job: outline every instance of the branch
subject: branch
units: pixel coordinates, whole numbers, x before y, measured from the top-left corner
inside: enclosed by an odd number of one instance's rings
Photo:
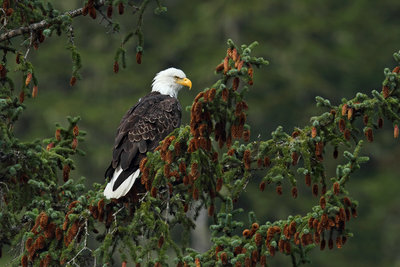
[[[35,23],[31,24],[28,26],[26,26],[11,30],[7,32],[0,35],[0,42],[2,42],[23,34],[28,33],[32,31],[40,30],[46,28],[51,24],[50,22],[46,20],[42,20],[42,21]],[[83,8],[79,8],[79,9],[69,11],[59,16],[60,17],[68,15],[72,18],[82,15]],[[96,8],[98,8],[104,5],[106,1],[102,0],[104,1],[100,1],[96,4]]]
[[[0,50],[7,51],[11,51],[9,52],[16,53],[17,52],[15,48],[14,50],[14,48],[2,45],[0,45]]]

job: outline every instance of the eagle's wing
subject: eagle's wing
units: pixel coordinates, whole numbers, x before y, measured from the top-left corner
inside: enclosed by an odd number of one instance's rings
[[[151,93],[143,98],[124,115],[118,128],[113,150],[112,161],[104,176],[112,178],[104,193],[107,197],[108,192],[116,193],[121,185],[124,187],[129,186],[129,188],[122,188],[124,192],[122,196],[125,195],[133,184],[135,179],[139,176],[140,171],[137,171],[139,167],[140,162],[145,156],[148,151],[153,151],[166,136],[176,128],[180,126],[181,120],[181,108],[179,102],[176,98],[156,93]],[[110,198],[116,198],[121,197],[112,195]],[[126,181],[128,178],[134,181]]]

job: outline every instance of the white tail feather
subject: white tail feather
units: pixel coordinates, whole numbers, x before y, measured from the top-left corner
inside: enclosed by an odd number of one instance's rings
[[[117,199],[121,197],[126,195],[132,187],[136,179],[139,175],[140,173],[140,169],[137,170],[129,176],[126,179],[115,191],[113,191],[113,187],[115,182],[120,174],[121,174],[123,170],[119,165],[115,170],[113,176],[111,180],[107,185],[103,192],[104,196],[108,199],[114,198]]]

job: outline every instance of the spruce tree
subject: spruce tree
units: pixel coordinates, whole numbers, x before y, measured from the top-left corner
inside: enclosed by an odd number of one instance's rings
[[[38,49],[47,38],[63,34],[69,36],[73,66],[70,83],[72,87],[80,79],[81,59],[74,42],[73,19],[78,16],[87,16],[94,19],[101,15],[105,20],[132,8],[137,22],[135,30],[127,33],[115,53],[114,72],[118,72],[120,64],[125,68],[126,54],[125,46],[128,41],[136,40],[136,62],[141,63],[144,43],[142,27],[143,13],[151,1],[143,0],[136,6],[130,6],[130,1],[85,1],[82,8],[67,12],[55,9],[45,1],[16,1],[4,0],[1,20],[4,26],[0,38],[3,56],[0,68],[1,93],[0,212],[0,252],[4,245],[11,246],[17,256],[11,265],[34,266],[88,266],[100,264],[111,267],[114,263],[113,256],[118,253],[123,261],[122,266],[134,263],[138,266],[166,266],[170,264],[181,266],[265,266],[277,252],[291,257],[293,266],[309,263],[308,252],[315,247],[341,248],[352,235],[347,223],[352,217],[356,219],[358,203],[346,188],[351,176],[369,159],[360,152],[363,145],[374,141],[374,132],[382,128],[383,122],[392,124],[394,138],[399,138],[399,111],[400,53],[393,53],[397,65],[391,70],[386,68],[381,92],[373,90],[370,95],[359,93],[352,99],[342,99],[342,103],[335,105],[320,97],[316,97],[317,106],[324,110],[321,114],[310,119],[310,124],[286,134],[280,126],[273,132],[271,139],[250,141],[250,125],[246,123],[248,106],[245,97],[251,93],[254,71],[268,64],[265,59],[251,55],[258,42],[239,46],[228,40],[226,53],[215,71],[216,81],[197,95],[188,111],[191,115],[190,124],[181,126],[162,141],[157,149],[141,162],[141,184],[146,188],[145,192],[132,192],[131,196],[116,200],[106,200],[102,194],[105,184],[95,184],[90,188],[85,187],[82,180],[74,179],[71,173],[76,167],[70,156],[84,153],[79,147],[86,133],[78,127],[79,117],[69,117],[67,126],[57,125],[53,137],[27,142],[20,141],[14,134],[14,125],[29,106],[24,99],[38,97],[39,81],[35,74],[35,67],[29,60],[29,49]],[[297,182],[305,182],[316,199],[306,214],[293,215],[274,221],[259,221],[253,211],[235,208],[248,183],[260,173],[264,174],[258,188],[271,194],[298,196]],[[199,211],[205,208],[214,223],[210,226],[212,246],[204,254],[188,247],[188,237]],[[337,165],[334,177],[326,176],[327,147],[333,148],[333,158],[343,157],[345,163]],[[23,81],[21,88],[9,77],[11,59],[15,59],[18,72]],[[23,35],[24,47],[15,46],[11,40]],[[167,11],[158,0],[155,13]],[[179,237],[173,236],[172,231],[180,226],[183,230]],[[239,213],[248,213],[248,221],[241,221]],[[110,19],[113,29],[118,30],[120,25]],[[96,245],[88,240],[97,239]]]

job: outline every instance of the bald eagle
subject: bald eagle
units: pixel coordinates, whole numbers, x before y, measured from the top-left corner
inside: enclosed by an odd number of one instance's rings
[[[181,120],[181,106],[177,98],[179,90],[184,86],[191,88],[192,84],[183,71],[175,68],[169,68],[158,73],[153,80],[151,93],[143,97],[132,107],[127,112],[123,117],[118,128],[114,144],[111,163],[105,173],[105,177],[110,179],[104,191],[104,196],[109,199],[113,198],[117,199],[126,195],[130,190],[139,176],[140,172],[139,165],[141,160],[146,157],[146,153],[155,149],[164,138],[176,128],[180,126]]]

